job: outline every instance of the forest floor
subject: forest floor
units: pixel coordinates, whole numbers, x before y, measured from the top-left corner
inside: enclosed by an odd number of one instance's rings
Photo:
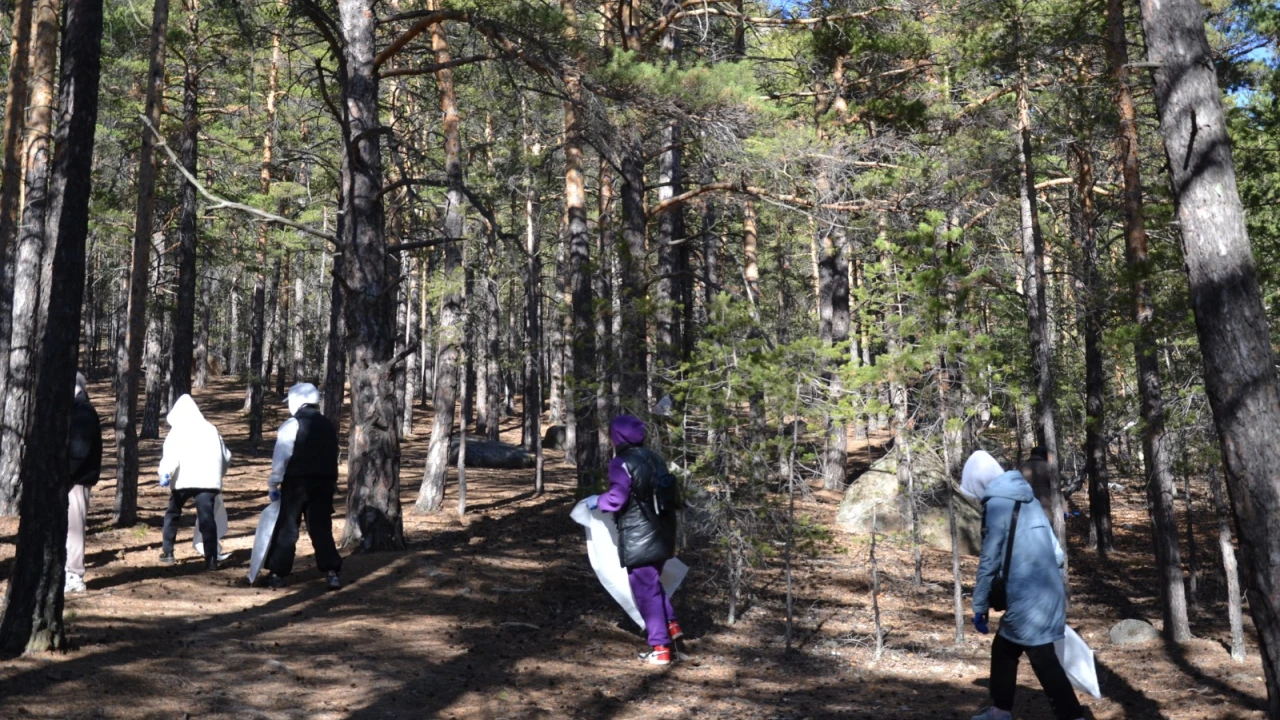
[[[751,572],[751,597],[735,624],[727,625],[724,589],[709,560],[692,554],[686,586],[675,596],[692,660],[663,669],[636,660],[646,643],[593,577],[580,528],[568,518],[574,501],[572,469],[548,452],[547,492],[533,496],[531,471],[468,470],[469,513],[457,518],[452,471],[444,515],[425,516],[412,513],[426,447],[424,432],[404,442],[402,467],[407,551],[347,556],[342,590],[326,593],[304,534],[291,583],[279,591],[245,585],[255,520],[264,503],[273,431],[257,456],[247,447],[241,389],[224,382],[195,396],[209,418],[220,427],[235,457],[224,490],[232,527],[223,545],[234,554],[217,572],[203,572],[190,542],[193,510],[184,517],[174,567],[157,564],[166,492],[154,482],[161,441],[143,441],[139,526],[111,528],[115,448],[108,433],[103,480],[92,493],[86,593],[68,596],[65,615],[73,650],[63,654],[0,659],[0,718],[345,718],[556,719],[709,718],[800,720],[807,718],[967,718],[985,704],[990,639],[967,628],[963,642],[956,644],[950,552],[925,549],[923,587],[913,588],[911,548],[894,539],[879,543],[880,612],[887,634],[883,656],[875,660],[868,542],[841,532],[795,563],[795,649],[785,650],[785,583],[777,566]],[[1142,489],[1132,483],[1114,497],[1118,552],[1102,565],[1083,549],[1084,525],[1073,525],[1073,625],[1095,649],[1105,700],[1082,698],[1096,719],[1232,720],[1263,717],[1264,683],[1251,627],[1248,661],[1238,665],[1229,658],[1221,582],[1203,582],[1192,628],[1198,639],[1183,646],[1110,644],[1106,631],[1121,618],[1138,617],[1160,625]],[[1028,665],[1023,664],[1015,716],[1029,720],[1053,717]],[[797,503],[797,513],[831,527],[840,497],[817,490]],[[0,520],[0,578],[8,578],[17,524]],[[1217,548],[1202,491],[1196,491],[1200,548]],[[108,417],[110,388],[99,384],[90,389],[101,416]],[[285,409],[268,407],[267,428],[284,421]],[[514,420],[504,427],[504,440],[519,441]],[[964,575],[971,583],[976,559],[964,558]]]

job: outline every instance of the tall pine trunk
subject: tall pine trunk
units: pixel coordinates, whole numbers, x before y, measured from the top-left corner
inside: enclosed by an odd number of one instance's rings
[[[415,508],[421,512],[437,512],[443,508],[449,444],[454,425],[455,405],[458,398],[460,347],[465,320],[464,307],[464,283],[462,263],[462,241],[464,230],[464,177],[459,119],[452,71],[446,68],[437,72],[444,140],[447,199],[444,224],[445,244],[445,289],[441,303],[439,330],[440,349],[435,370],[435,388],[433,396],[434,417],[431,437],[420,493]],[[432,26],[432,46],[438,64],[447,65],[450,59],[445,28],[441,22]]]
[[[831,226],[822,233],[818,267],[819,273],[819,336],[826,348],[841,348],[849,339],[849,281],[847,244],[843,229]],[[843,384],[840,373],[845,363],[841,355],[833,355],[828,360],[824,377],[827,387],[826,437],[822,460],[823,488],[827,490],[843,490],[846,480],[847,450],[847,429],[839,406],[843,395]]]
[[[366,550],[402,550],[405,543],[400,500],[398,420],[392,382],[394,338],[394,278],[386,250],[382,197],[383,177],[380,141],[382,133],[378,113],[378,78],[374,60],[376,52],[376,22],[371,0],[341,0],[338,6],[344,55],[343,85],[346,116],[343,131],[344,171],[343,175],[342,272],[347,295],[345,302],[347,354],[351,393],[351,426],[348,449],[348,501],[343,546],[358,542]]]
[[[181,191],[181,207],[177,256],[177,295],[172,324],[172,350],[170,364],[170,386],[173,399],[190,392],[195,334],[197,270],[197,194],[193,184],[184,180]],[[193,177],[197,171],[199,120],[198,0],[188,0],[188,43],[185,55],[183,118],[183,130],[181,152],[183,166]]]
[[[129,289],[124,332],[119,334],[120,342],[116,352],[117,367],[116,380],[115,434],[117,449],[117,483],[113,522],[118,527],[132,526],[137,518],[138,449],[135,425],[146,328],[146,296],[151,248],[155,195],[154,129],[159,131],[162,85],[170,0],[154,0],[150,45],[150,58],[147,78],[145,115],[149,123],[142,126],[138,170],[136,215],[129,276]]]
[[[1155,94],[1183,241],[1184,258],[1205,368],[1205,386],[1221,443],[1228,487],[1237,523],[1251,611],[1259,637],[1268,692],[1268,717],[1280,717],[1280,561],[1280,475],[1280,397],[1276,389],[1274,356],[1242,207],[1236,186],[1233,162],[1212,55],[1205,35],[1205,9],[1194,0],[1143,0],[1141,7],[1149,60],[1155,67]]]
[[[596,402],[596,333],[590,252],[592,243],[587,221],[582,149],[582,131],[577,116],[577,104],[581,97],[580,80],[571,73],[565,80],[567,99],[564,105],[566,138],[565,143],[565,183],[570,284],[572,378],[566,382],[567,401],[572,404],[575,427],[573,446],[578,488],[587,488],[594,484],[598,474],[600,454],[597,431]]]
[[[620,275],[619,289],[622,333],[617,339],[617,351],[621,379],[618,411],[644,415],[647,404],[647,319],[643,309],[645,298],[644,260],[646,254],[645,231],[646,221],[643,149],[638,138],[627,139],[621,163],[622,180],[621,197],[623,233],[622,240],[617,246]]]
[[[14,271],[12,318],[9,350],[9,372],[3,411],[3,425],[0,429],[0,512],[10,515],[17,511],[21,490],[23,456],[29,432],[33,394],[38,378],[38,311],[47,300],[40,297],[48,288],[35,284],[47,260],[51,238],[46,235],[46,221],[49,204],[59,199],[50,194],[53,117],[58,42],[59,0],[41,0],[34,8],[34,38],[31,50],[30,109],[26,131],[24,206],[12,262]]]
[[[417,394],[420,371],[419,367],[420,325],[418,314],[421,272],[421,264],[416,257],[411,256],[407,259],[408,279],[405,302],[406,306],[405,339],[406,348],[414,348],[413,352],[406,357],[404,374],[405,378],[405,387],[402,397],[401,436],[409,436],[413,434],[413,414],[414,400]]]
[[[66,391],[72,386],[77,368],[81,307],[85,277],[85,256],[94,136],[96,126],[102,16],[101,0],[68,0],[62,18],[63,32],[59,106],[46,233],[52,246],[41,274],[47,279],[41,307],[37,310],[40,321],[40,363],[35,391],[39,401],[31,423],[31,436],[21,470],[25,479],[17,546],[6,593],[4,617],[0,622],[0,648],[33,652],[66,649],[66,640],[62,617],[69,475],[66,446],[73,395]]]

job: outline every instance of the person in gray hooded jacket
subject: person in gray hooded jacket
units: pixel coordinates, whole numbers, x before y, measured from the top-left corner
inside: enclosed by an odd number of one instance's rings
[[[1049,522],[1030,485],[1018,470],[1006,472],[987,452],[977,451],[967,460],[963,470],[961,491],[983,503],[983,540],[981,557],[972,599],[975,629],[987,634],[991,591],[998,576],[1004,578],[1007,607],[1002,617],[992,647],[990,687],[992,706],[971,720],[1009,720],[1017,687],[1017,671],[1020,658],[1025,652],[1058,720],[1077,720],[1084,713],[1054,650],[1053,642],[1065,637],[1066,601],[1062,568],[1065,557]],[[1006,548],[1011,538],[1013,544],[1006,569]]]

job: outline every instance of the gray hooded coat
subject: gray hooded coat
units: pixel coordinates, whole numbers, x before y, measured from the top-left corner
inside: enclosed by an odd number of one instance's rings
[[[1015,502],[1022,503],[1006,582],[1008,607],[1000,622],[998,633],[1008,640],[1023,646],[1043,645],[1065,637],[1065,592],[1061,570],[1064,556],[1045,514],[1028,483],[1018,471],[1009,471],[998,476],[987,485],[982,496],[984,507],[984,538],[977,580],[972,599],[974,613],[983,615],[989,611],[988,598],[993,580],[1001,570]]]

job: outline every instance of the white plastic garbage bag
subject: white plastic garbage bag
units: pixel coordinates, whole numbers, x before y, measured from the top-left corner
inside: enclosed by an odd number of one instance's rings
[[[611,514],[589,509],[585,499],[576,504],[570,517],[585,528],[588,558],[601,584],[622,608],[642,630],[647,628],[636,606],[631,590],[626,569],[621,566],[618,554],[618,536],[615,522]],[[669,598],[680,585],[688,572],[688,566],[677,558],[672,558],[665,563],[659,580]]]
[[[1071,683],[1078,690],[1088,694],[1095,698],[1102,698],[1097,676],[1093,652],[1084,640],[1071,628],[1067,625],[1064,639],[1054,641],[1055,652]]]
[[[216,530],[218,538],[218,561],[225,560],[231,553],[223,553],[221,540],[225,537],[228,531],[228,518],[221,492],[215,498],[214,510]],[[203,538],[199,523],[199,513],[197,509],[197,518],[193,536],[193,547],[198,555],[203,556]]]
[[[254,543],[251,555],[248,576],[250,584],[255,581],[263,565],[280,511],[280,501],[278,500],[270,503],[261,513],[255,534]]]

